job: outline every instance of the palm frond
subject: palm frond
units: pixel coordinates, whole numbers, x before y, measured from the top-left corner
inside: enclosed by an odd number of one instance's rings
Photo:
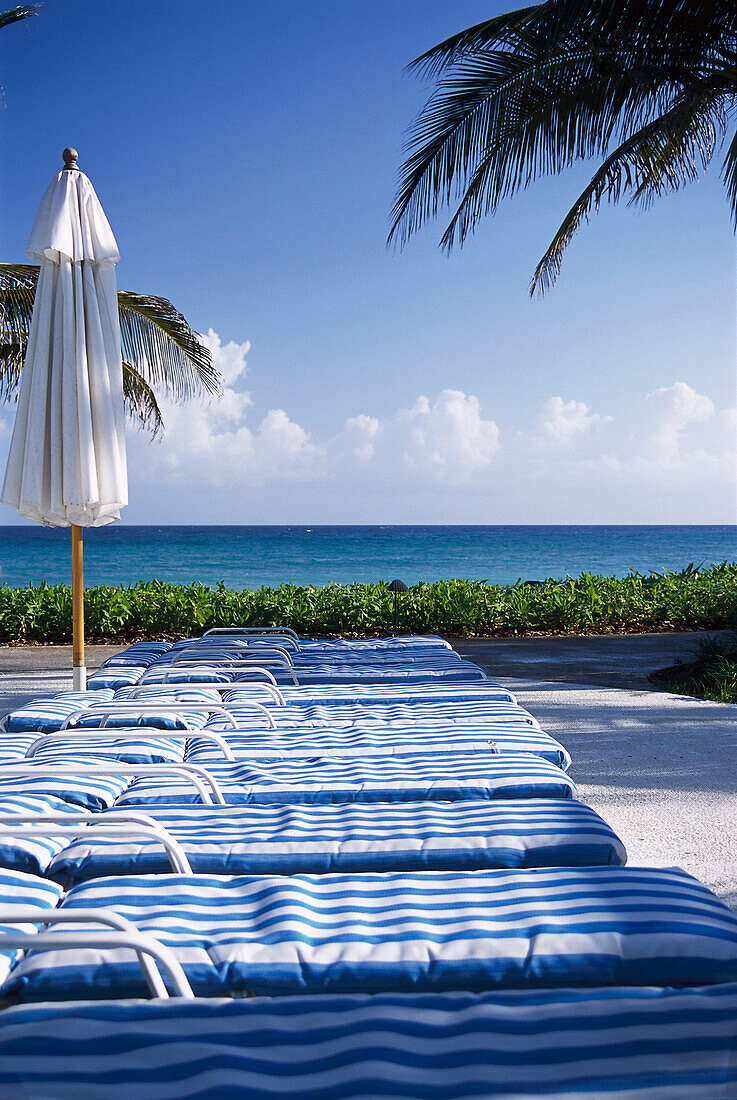
[[[123,351],[126,404],[132,417],[155,434],[163,427],[155,389],[159,386],[166,396],[183,401],[202,394],[212,395],[221,392],[221,379],[208,350],[183,316],[165,299],[121,290],[118,295]],[[0,264],[0,400],[16,398],[30,326],[39,268],[29,264]]]
[[[531,284],[531,292],[548,289],[555,281],[560,271],[564,251],[582,224],[605,199],[615,203],[625,191],[631,191],[634,199],[642,198],[648,191],[659,193],[665,190],[674,191],[697,177],[700,169],[706,167],[713,153],[713,142],[705,138],[704,121],[715,142],[717,136],[711,130],[708,107],[701,98],[687,98],[679,102],[666,114],[652,121],[628,138],[608,156],[570,210],[536,269]]]
[[[722,170],[722,178],[726,188],[728,198],[731,208],[733,224],[737,231],[737,135],[736,133],[727,150]]]
[[[167,394],[176,400],[185,401],[204,390],[211,395],[220,394],[222,386],[220,375],[213,366],[211,354],[180,312],[167,299],[122,290],[119,294],[121,333],[125,357],[136,363],[137,368],[152,386],[162,386]]]
[[[154,391],[142,377],[131,363],[123,360],[123,393],[126,410],[130,418],[137,422],[140,428],[150,431],[154,438],[163,427],[163,421],[161,413]]]
[[[32,265],[20,265],[0,264],[0,400],[5,401],[16,398],[30,325],[38,273],[38,268]]]
[[[541,8],[542,4],[536,4],[484,21],[449,38],[424,53],[411,62],[407,67],[409,71],[414,71],[425,77],[434,77],[466,55],[493,49],[503,44],[514,42],[520,29],[529,25]]]
[[[541,59],[535,54],[492,51],[459,63],[452,76],[442,80],[413,127],[388,237],[403,243],[457,194],[466,194],[466,200],[443,237],[443,245],[449,246],[462,215],[478,202],[478,209],[486,213],[540,175],[558,173],[576,160],[603,154],[617,128],[636,127],[654,108],[668,106],[657,75],[636,71],[621,73],[615,47],[607,52],[579,48],[574,52]],[[467,225],[475,224],[476,217],[466,220]]]
[[[410,128],[388,239],[402,245],[443,207],[456,206],[440,242],[446,250],[464,241],[483,216],[495,213],[499,203],[543,175],[558,174],[578,160],[603,159],[603,165],[569,213],[534,276],[532,289],[548,287],[558,273],[562,248],[604,198],[614,201],[627,192],[631,201],[645,206],[656,196],[694,180],[710,161],[737,103],[737,4],[732,0],[546,0],[470,27],[421,55],[410,67],[437,79],[434,91]],[[728,152],[723,173],[737,228],[737,145]]]
[[[28,18],[38,14],[41,6],[40,4],[21,5],[4,12],[0,12],[0,29],[11,24]]]

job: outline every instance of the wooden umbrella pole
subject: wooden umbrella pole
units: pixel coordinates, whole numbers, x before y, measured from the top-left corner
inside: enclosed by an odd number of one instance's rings
[[[86,675],[84,645],[84,595],[83,572],[83,528],[72,524],[71,529],[72,561],[73,638],[73,690],[86,690]]]

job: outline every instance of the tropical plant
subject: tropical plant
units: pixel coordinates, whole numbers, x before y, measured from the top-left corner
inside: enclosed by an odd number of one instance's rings
[[[123,387],[127,411],[139,424],[155,434],[163,425],[156,391],[175,400],[184,401],[200,393],[216,395],[221,391],[221,377],[214,366],[209,352],[181,313],[165,298],[122,290],[118,295],[123,355]],[[26,349],[39,270],[37,265],[0,263],[0,401],[16,398]],[[16,7],[0,14],[0,29],[38,14],[40,5],[33,4]]]
[[[155,433],[162,427],[162,418],[156,394],[157,390],[176,400],[185,401],[199,393],[218,395],[222,379],[213,364],[208,350],[183,316],[164,298],[120,290],[118,297],[123,353],[123,373],[124,395],[128,412],[139,424]],[[36,265],[0,263],[0,401],[16,398],[28,336],[39,269]]]
[[[455,580],[419,583],[399,597],[399,631],[413,633],[439,632],[447,635],[601,634],[628,631],[722,628],[737,623],[737,563],[725,563],[704,568],[616,578],[589,574],[537,584],[494,585],[483,581]],[[177,585],[153,580],[120,587],[97,586],[85,590],[85,616],[90,637],[97,640],[199,634],[211,627],[289,625],[300,633],[369,635],[393,631],[394,596],[388,584],[301,586],[236,590],[199,584]],[[69,586],[43,584],[14,588],[0,583],[0,643],[70,641],[72,629],[72,598]]]
[[[737,101],[737,7],[732,0],[549,0],[484,21],[447,39],[415,60],[409,68],[437,80],[435,90],[408,133],[407,157],[401,171],[390,237],[403,243],[428,219],[437,215],[442,206],[455,206],[440,243],[448,250],[463,243],[484,216],[495,212],[500,202],[544,175],[557,174],[577,161],[596,158],[602,161],[585,189],[573,204],[533,274],[531,291],[548,289],[558,275],[566,245],[603,201],[615,202],[624,197],[641,206],[696,179],[725,140]],[[729,143],[721,173],[737,227],[737,134]]]

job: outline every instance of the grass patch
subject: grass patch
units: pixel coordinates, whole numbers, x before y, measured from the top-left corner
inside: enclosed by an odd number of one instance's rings
[[[678,573],[665,572],[616,578],[585,573],[579,577],[502,586],[479,581],[457,580],[417,584],[398,599],[399,632],[475,636],[546,634],[592,634],[720,628],[737,623],[737,563],[725,563],[702,569],[692,566]],[[251,626],[288,625],[302,634],[338,634],[362,636],[392,632],[394,600],[386,584],[299,586],[238,590],[194,584],[179,586],[154,580],[123,587],[96,586],[85,592],[86,633],[89,640],[121,642],[132,638],[195,635],[212,626]],[[0,644],[70,642],[72,621],[71,588],[43,584],[19,589],[0,584]]]
[[[701,640],[695,661],[680,664],[655,672],[650,677],[651,682],[662,690],[698,698],[726,703],[737,703],[737,634],[729,630],[723,637],[711,637]]]

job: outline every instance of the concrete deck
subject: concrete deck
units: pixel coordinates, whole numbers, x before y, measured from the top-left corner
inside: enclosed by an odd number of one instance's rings
[[[537,718],[543,728],[567,746],[574,760],[569,773],[578,785],[580,798],[594,807],[625,841],[631,865],[680,866],[700,879],[737,911],[737,706],[706,702],[657,691],[646,679],[650,671],[690,659],[702,634],[687,633],[580,638],[458,639],[457,650],[482,666],[493,678],[501,680]]]

